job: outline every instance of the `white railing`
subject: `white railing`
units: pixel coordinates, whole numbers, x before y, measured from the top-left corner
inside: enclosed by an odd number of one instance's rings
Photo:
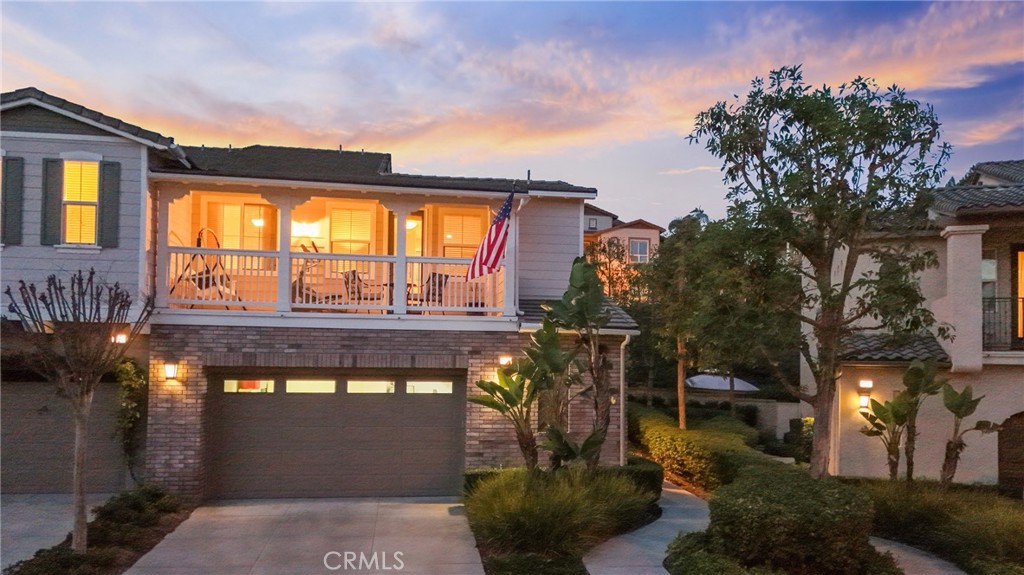
[[[394,293],[393,272],[396,259],[392,256],[292,253],[291,308],[300,310],[352,311],[392,311],[394,306]]]
[[[280,254],[276,252],[180,247],[168,247],[167,304],[171,306],[201,309],[280,310],[393,314],[402,312],[416,314],[435,312],[478,315],[494,315],[504,313],[504,270],[469,281],[466,276],[471,259],[465,258],[407,257],[404,286],[396,272],[399,259],[394,256],[294,252],[290,254],[289,293],[278,294],[278,275]]]
[[[250,307],[262,309],[273,307],[277,300],[277,279],[278,258],[276,252],[232,250],[184,247],[169,247],[168,290],[168,303],[176,306],[209,308],[246,309]]]
[[[503,281],[504,271],[468,280],[466,276],[471,260],[462,258],[409,257],[408,262],[408,311],[497,312],[502,311],[503,301]]]

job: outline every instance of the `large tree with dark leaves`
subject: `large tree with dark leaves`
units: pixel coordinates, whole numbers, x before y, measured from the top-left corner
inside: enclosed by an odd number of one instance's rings
[[[798,281],[778,283],[793,286],[792,293],[777,294],[776,305],[786,305],[804,326],[799,348],[815,379],[815,389],[799,389],[795,381],[788,384],[794,393],[814,407],[815,417],[811,471],[814,476],[828,475],[836,384],[842,342],[857,330],[884,329],[894,332],[915,332],[931,328],[936,321],[925,307],[916,279],[917,273],[936,262],[934,254],[919,250],[906,238],[927,204],[928,193],[942,178],[950,147],[939,141],[939,122],[932,108],[910,98],[898,85],[883,90],[870,79],[858,78],[835,89],[807,85],[799,66],[782,68],[752,82],[751,91],[731,103],[720,102],[698,115],[690,140],[701,143],[723,162],[724,181],[730,186],[731,216],[745,219],[769,241],[793,254],[778,270]]]

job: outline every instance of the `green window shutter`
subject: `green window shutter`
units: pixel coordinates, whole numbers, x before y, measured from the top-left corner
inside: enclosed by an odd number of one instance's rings
[[[0,243],[7,245],[20,245],[22,241],[24,162],[23,158],[4,158],[2,168],[2,215],[2,221],[0,221]]]
[[[115,162],[101,162],[100,166],[99,189],[99,208],[98,243],[101,247],[112,248],[118,247],[120,200],[120,164]]]
[[[63,160],[57,159],[43,159],[43,168],[42,212],[41,233],[41,245],[57,245],[61,243],[63,186]]]

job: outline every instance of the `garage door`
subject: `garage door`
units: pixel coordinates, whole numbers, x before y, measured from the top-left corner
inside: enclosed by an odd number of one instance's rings
[[[338,375],[320,374],[251,377],[225,376],[210,380],[211,496],[222,498],[367,496],[374,495],[451,495],[459,492],[463,470],[465,393],[465,376],[418,374],[382,374]]]
[[[0,490],[4,493],[69,493],[72,489],[72,473],[74,434],[71,407],[67,400],[56,395],[55,386],[49,383],[4,381],[0,389],[0,419],[2,454]],[[87,464],[86,489],[93,493],[106,493],[119,491],[125,487],[126,473],[118,440],[113,436],[116,418],[116,383],[101,383],[94,396],[89,433],[89,450]]]

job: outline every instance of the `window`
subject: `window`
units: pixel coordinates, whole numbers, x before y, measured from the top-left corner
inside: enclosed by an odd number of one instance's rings
[[[443,257],[464,258],[470,258],[474,256],[482,238],[482,218],[478,215],[465,215],[445,214],[442,219],[443,235]]]
[[[285,385],[285,389],[286,393],[335,393],[336,389],[336,384],[334,380],[286,380]]]
[[[588,219],[588,230],[596,230],[598,226],[598,219],[595,217],[591,217],[589,218]]]
[[[274,380],[253,380],[224,380],[224,393],[273,393],[274,389]]]
[[[629,259],[630,263],[647,263],[649,259],[650,242],[646,239],[630,239],[629,248]]]
[[[63,230],[62,239],[63,244],[97,244],[97,218],[99,194],[99,163],[90,161],[69,161],[64,162],[62,209]]]
[[[347,382],[347,392],[354,394],[391,394],[395,393],[395,381],[351,380]]]
[[[372,234],[371,230],[372,214],[369,210],[359,210],[343,208],[336,208],[330,210],[330,239],[331,245],[330,249],[331,253],[354,254],[370,254]]]
[[[982,250],[982,257],[981,267],[982,295],[983,298],[996,298],[997,266],[996,256],[994,250]]]
[[[207,225],[217,233],[222,248],[263,251],[276,249],[276,208],[270,205],[258,204],[209,202]]]
[[[406,392],[409,394],[452,394],[453,390],[453,383],[450,381],[408,381],[406,385]]]

